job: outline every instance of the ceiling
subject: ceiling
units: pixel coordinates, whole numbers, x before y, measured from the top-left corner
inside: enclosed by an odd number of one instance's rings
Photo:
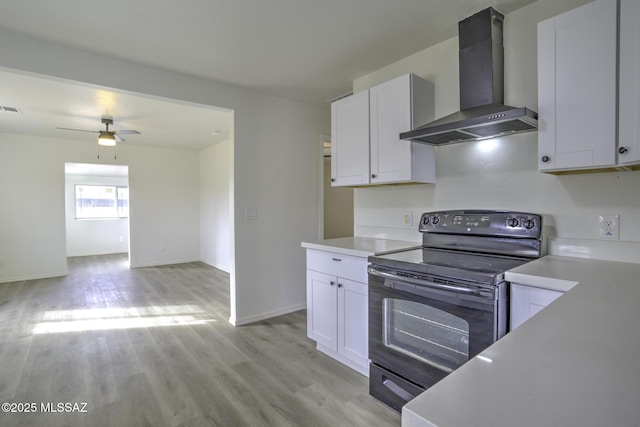
[[[490,5],[506,14],[536,0],[331,0],[313,1],[291,0],[190,0],[186,2],[171,0],[122,0],[69,2],[0,0],[0,28],[9,31],[90,52],[254,90],[281,97],[321,105],[351,89],[353,80],[456,35],[457,22]],[[22,117],[0,112],[0,131],[75,139],[92,140],[93,134],[56,130],[61,127],[95,130],[103,129],[99,117],[110,114],[114,120],[113,129],[138,129],[142,135],[126,135],[127,143],[199,149],[227,137],[231,116],[229,112],[199,106],[180,104],[146,97],[0,71],[0,106],[18,107],[23,112]]]
[[[140,131],[141,135],[123,135],[126,144],[143,145],[198,150],[228,138],[232,113],[226,110],[167,101],[135,94],[105,90],[95,87],[13,73],[0,70],[0,131],[5,132],[96,143],[98,134],[56,129],[60,127],[92,131],[104,130],[105,126],[101,122],[102,115],[114,118],[110,130],[134,129]],[[3,107],[18,108],[19,113],[4,111]]]

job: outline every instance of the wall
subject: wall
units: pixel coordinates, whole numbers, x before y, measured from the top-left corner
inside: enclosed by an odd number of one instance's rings
[[[435,185],[392,186],[355,189],[355,233],[359,236],[383,237],[419,241],[421,237],[417,230],[417,219],[422,212],[433,210],[469,208],[503,209],[542,213],[549,232],[560,237],[593,239],[597,237],[598,218],[599,214],[620,214],[620,240],[640,241],[640,199],[635,196],[640,185],[640,172],[616,172],[557,176],[537,172],[537,133],[527,133],[489,141],[464,143],[437,148],[436,174],[438,179]],[[536,26],[539,21],[571,9],[587,2],[578,0],[539,0],[506,16],[504,29],[505,59],[505,104],[537,109],[537,53]],[[354,91],[359,91],[410,71],[435,83],[436,92],[436,118],[454,112],[459,108],[457,41],[456,37],[354,81]],[[414,217],[414,227],[403,227],[403,215],[406,210],[412,212]]]
[[[0,133],[0,198],[1,202],[0,217],[0,283],[31,278],[47,277],[66,274],[65,214],[64,179],[64,159],[59,157],[60,152],[40,141],[27,137]]]
[[[231,239],[232,233],[231,224],[232,210],[231,197],[232,191],[230,179],[233,173],[233,145],[231,141],[227,140],[201,151],[199,155],[200,209],[201,261],[227,272],[231,271]]]
[[[231,273],[231,324],[241,324],[284,313],[305,307],[305,256],[299,242],[318,239],[320,163],[319,135],[330,133],[330,112],[328,106],[315,106],[270,96],[228,85],[105,57],[45,42],[2,30],[0,34],[0,67],[24,73],[29,73],[176,100],[226,108],[234,111],[232,197],[233,203]],[[143,265],[177,258],[172,244],[184,244],[189,255],[195,243],[198,255],[200,246],[198,232],[163,229],[164,221],[157,222],[145,205],[131,216],[131,255],[144,248],[134,265]],[[161,158],[150,166],[152,173],[148,179],[130,168],[131,198],[145,203],[157,197],[153,189],[148,196],[134,191],[134,180],[146,186],[165,169],[172,170],[172,158]],[[161,236],[145,235],[149,242],[133,239],[136,225],[164,230]],[[64,245],[54,254],[55,248],[43,249],[43,257],[64,258]],[[175,176],[171,174],[154,185],[156,189],[165,185],[173,191],[180,189],[169,180]],[[198,175],[198,162],[196,158],[191,170],[185,170],[186,178],[177,178],[178,183]],[[257,209],[257,220],[244,220],[244,212],[247,207]],[[168,233],[174,240],[163,243],[170,246],[164,254],[158,251]],[[187,215],[197,230],[199,207],[193,215]],[[191,190],[183,194],[176,194],[178,200],[193,196]],[[192,190],[199,199],[198,187],[196,183]],[[139,224],[144,218],[150,221],[150,225]],[[184,214],[180,208],[176,215]],[[44,271],[56,271],[47,267]]]
[[[348,187],[331,187],[331,158],[327,156],[324,160],[323,184],[324,192],[324,210],[323,221],[324,239],[328,239],[346,237],[352,237],[354,232],[353,212],[354,202],[354,196],[353,189]]]
[[[65,204],[66,244],[68,257],[121,253],[128,253],[129,239],[129,231],[128,218],[76,220],[75,215],[75,185],[109,185],[128,186],[128,177],[115,177],[89,176],[65,174]],[[121,236],[123,241],[119,242]]]
[[[306,307],[306,291],[305,254],[300,242],[318,239],[319,212],[320,152],[318,145],[319,137],[330,129],[330,115],[328,107],[309,106],[279,98],[261,97],[249,103],[240,111],[235,107],[234,181],[235,213],[235,247],[237,283],[242,282],[246,286],[236,286],[236,298],[248,309],[236,323],[245,323],[301,309]],[[257,220],[245,220],[245,208],[256,208]]]
[[[86,163],[117,164],[106,156],[96,159],[94,145],[83,142],[0,133],[0,182],[13,184],[0,186],[0,198],[3,208],[0,212],[0,259],[3,265],[0,269],[0,282],[66,274],[65,195],[65,162]],[[130,262],[133,267],[199,260],[199,226],[198,160],[196,152],[124,145],[118,148],[118,164],[128,165],[130,193]]]

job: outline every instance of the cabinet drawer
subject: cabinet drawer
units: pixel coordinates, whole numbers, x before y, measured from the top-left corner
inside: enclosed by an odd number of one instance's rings
[[[368,283],[367,270],[367,259],[337,253],[314,250],[307,249],[307,269],[316,271],[364,283]]]

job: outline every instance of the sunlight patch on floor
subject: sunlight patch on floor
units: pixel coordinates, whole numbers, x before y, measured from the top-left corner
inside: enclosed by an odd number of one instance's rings
[[[33,330],[33,334],[73,332],[157,327],[202,325],[216,321],[199,307],[195,305],[180,305],[178,306],[161,306],[85,309],[48,311],[44,313],[42,322],[36,324]]]

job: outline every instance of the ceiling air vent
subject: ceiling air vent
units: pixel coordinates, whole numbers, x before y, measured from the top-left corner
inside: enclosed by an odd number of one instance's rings
[[[4,106],[0,106],[0,112],[13,113],[18,114],[22,114],[21,110],[19,108],[13,107]]]

